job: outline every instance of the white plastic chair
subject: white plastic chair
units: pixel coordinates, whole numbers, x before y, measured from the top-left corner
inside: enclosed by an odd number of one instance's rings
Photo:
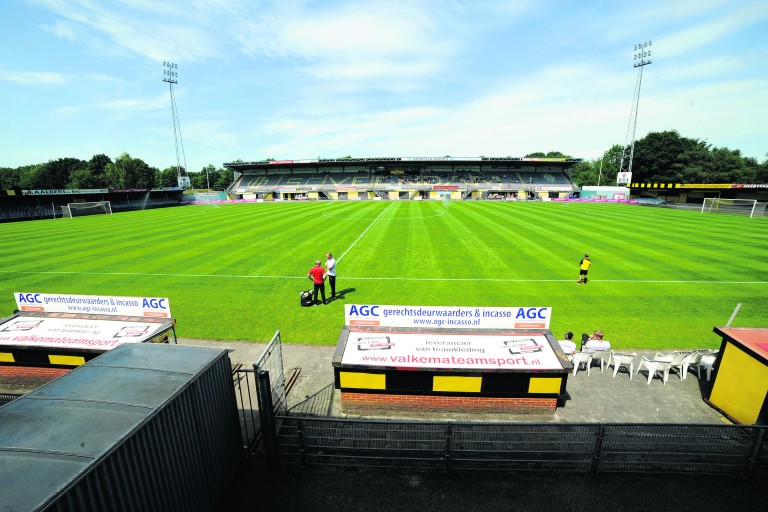
[[[607,349],[605,350],[584,350],[592,353],[592,361],[599,360],[601,369],[601,372],[603,372],[605,367],[610,365],[612,351]]]
[[[648,385],[650,385],[652,378],[659,372],[665,386],[668,379],[671,360],[672,359],[668,357],[661,360],[653,359],[655,360],[650,360],[644,356],[642,356],[641,361],[636,372],[639,373],[644,367],[648,372]]]
[[[711,373],[715,363],[717,359],[717,355],[719,352],[719,350],[712,350],[702,355],[697,366],[698,376],[701,380],[701,372],[702,366],[706,371],[707,381],[709,381],[711,377]]]
[[[586,366],[587,374],[590,375],[590,369],[592,361],[592,352],[584,351],[586,352],[575,352],[572,359],[573,369],[573,375],[576,375],[580,365],[584,364]]]
[[[692,353],[689,351],[676,351],[669,355],[656,353],[654,360],[665,360],[665,358],[671,358],[669,366],[669,370],[672,371],[672,370],[676,371],[681,380],[685,379],[684,375],[683,366],[687,357]]]
[[[687,377],[687,374],[690,367],[695,366],[698,368],[700,364],[701,357],[711,351],[707,349],[698,349],[690,352],[688,354],[684,359],[682,365],[682,371],[681,375],[684,381]]]
[[[630,380],[632,379],[634,371],[634,358],[638,355],[635,353],[628,354],[622,353],[617,353],[611,350],[611,358],[614,366],[614,370],[613,377],[615,378],[617,373],[621,366],[627,367],[629,374]]]

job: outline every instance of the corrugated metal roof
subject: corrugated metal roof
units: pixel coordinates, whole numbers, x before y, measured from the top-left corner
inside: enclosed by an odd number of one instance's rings
[[[105,456],[140,427],[226,352],[220,349],[159,344],[126,344],[106,353],[61,377],[0,408],[0,480],[4,483],[0,495],[0,510],[35,510],[54,494],[65,488],[98,460]]]

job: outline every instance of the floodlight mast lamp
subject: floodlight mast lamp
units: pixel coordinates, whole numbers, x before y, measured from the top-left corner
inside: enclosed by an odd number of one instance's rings
[[[186,162],[180,125],[173,86],[178,83],[178,65],[175,63],[163,61],[163,81],[169,84],[169,89],[171,102],[173,126],[177,168],[177,178],[179,186],[182,186],[182,168],[186,172]]]
[[[618,184],[618,177],[623,175],[620,173],[631,173],[633,162],[636,129],[639,101],[642,80],[643,68],[652,63],[651,56],[651,52],[652,40],[634,45],[634,67],[638,69],[638,73],[633,100],[622,156],[617,182]]]

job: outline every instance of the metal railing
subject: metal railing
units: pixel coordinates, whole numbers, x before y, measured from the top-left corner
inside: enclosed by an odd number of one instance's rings
[[[274,418],[273,414],[287,414],[287,403],[286,380],[283,368],[282,346],[279,331],[277,331],[252,367],[245,367],[241,364],[236,365],[232,371],[233,381],[237,402],[243,444],[246,457],[262,449],[263,437],[263,418],[260,403],[268,403],[272,411],[270,417]],[[263,389],[269,389],[270,398],[265,402],[260,396]],[[265,388],[264,378],[259,375],[266,377],[267,383]]]
[[[277,417],[276,447],[281,465],[304,467],[318,465],[389,468],[404,468],[449,471],[506,470],[568,471],[593,474],[616,472],[740,474],[749,478],[755,467],[768,467],[768,427],[707,424],[594,424],[425,422],[328,418],[286,415]]]
[[[287,405],[286,382],[284,371],[281,339],[279,330],[278,330],[253,366],[257,374],[262,371],[268,372],[272,395],[272,403],[274,414],[285,414],[287,411]]]
[[[22,396],[22,394],[10,393],[0,393],[0,407],[12,401],[21,396]]]

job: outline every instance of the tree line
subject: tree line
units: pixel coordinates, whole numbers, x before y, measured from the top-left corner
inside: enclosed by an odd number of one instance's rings
[[[713,147],[704,140],[683,137],[676,130],[660,132],[652,132],[635,142],[632,170],[632,183],[659,183],[704,184],[727,183],[756,184],[768,183],[768,154],[762,163],[751,157],[744,157],[740,151],[726,148]],[[571,171],[571,178],[578,186],[593,185],[611,185],[616,183],[616,177],[620,168],[624,146],[616,144],[606,151],[601,158],[580,163]]]
[[[700,184],[707,183],[768,183],[768,156],[761,164],[754,158],[742,156],[739,150],[714,147],[702,140],[684,137],[674,131],[652,132],[635,142],[631,182]],[[106,188],[154,188],[178,186],[176,166],[160,170],[150,166],[142,160],[124,153],[114,160],[103,154],[95,155],[88,161],[72,158],[62,158],[44,163],[13,168],[0,167],[0,189],[83,189]],[[608,149],[600,159],[582,161],[571,170],[571,177],[578,186],[615,184],[621,164],[623,146],[617,144]],[[188,172],[192,188],[201,189],[225,190],[235,180],[233,171],[208,165],[198,172]],[[539,153],[525,155],[529,157],[570,158],[559,152]]]
[[[176,167],[169,167],[163,170],[150,166],[141,159],[132,157],[126,152],[114,160],[103,154],[94,155],[89,161],[72,158],[62,158],[44,163],[24,166],[16,168],[0,167],[0,189],[92,189],[111,188],[116,189],[178,187],[178,172]],[[192,188],[201,189],[225,190],[233,182],[234,174],[231,170],[208,165],[198,172],[181,173],[189,176]]]

